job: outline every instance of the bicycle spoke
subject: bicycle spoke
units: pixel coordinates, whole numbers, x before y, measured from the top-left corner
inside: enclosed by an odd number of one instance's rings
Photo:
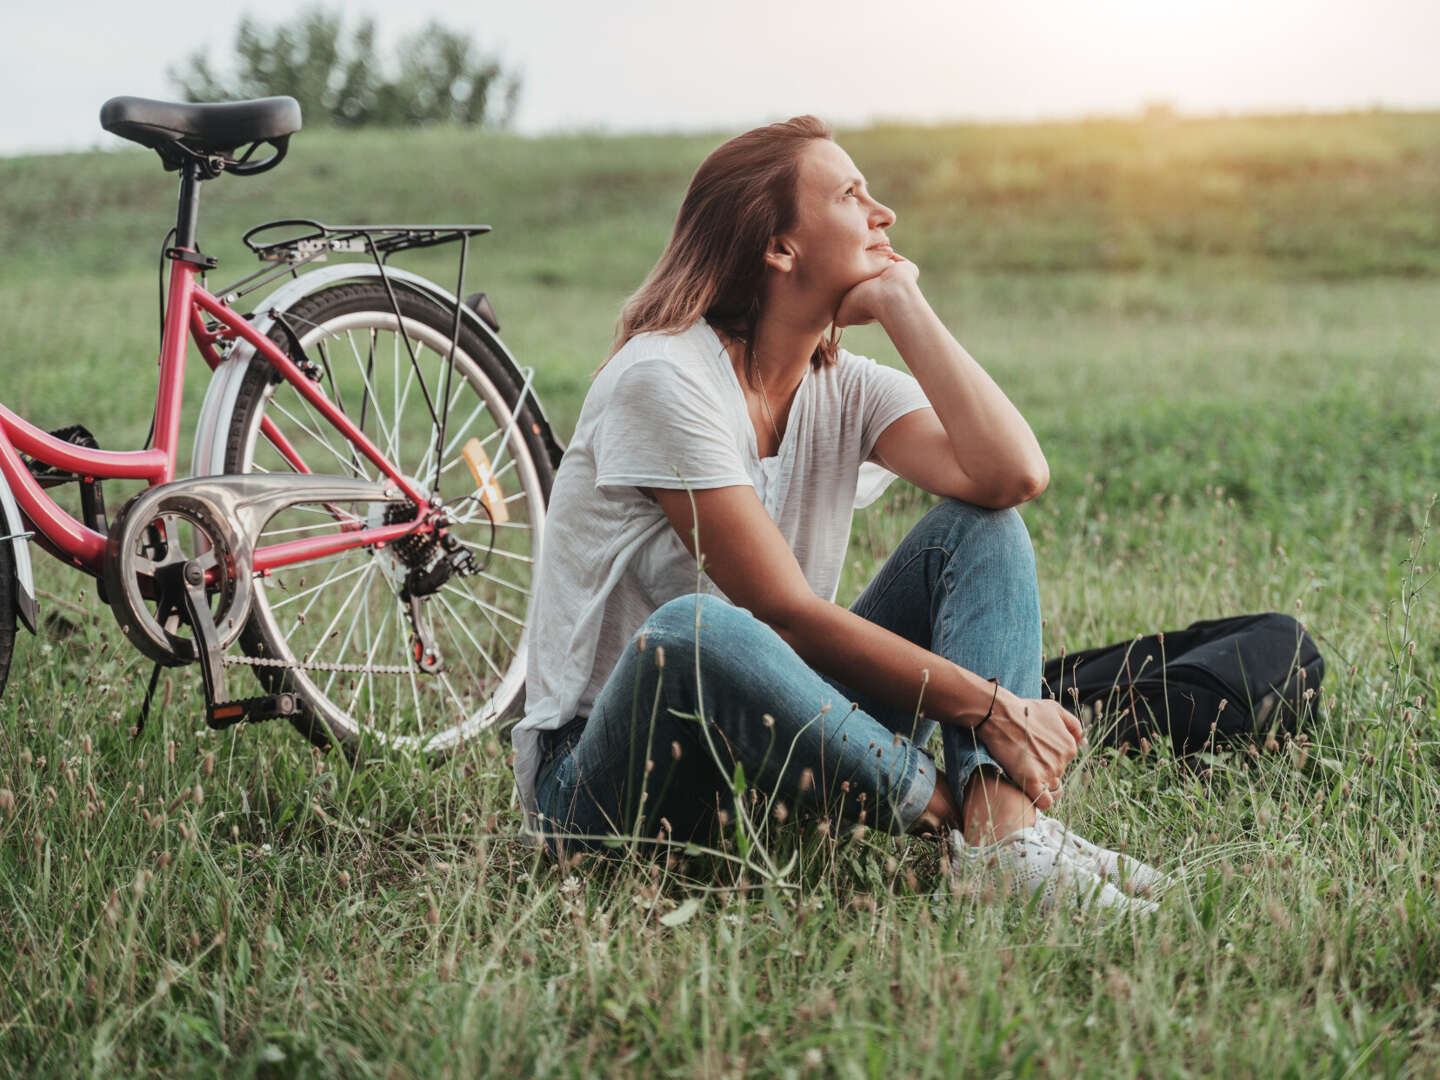
[[[317,644],[305,655],[305,662],[309,662],[314,658],[314,654],[323,644],[348,605],[355,592],[367,580],[366,576],[362,576],[360,580],[350,591],[341,603],[337,613],[319,636]],[[306,610],[301,612],[287,637],[293,634],[303,621],[309,610],[319,598],[318,593],[311,601]],[[369,569],[372,563],[364,569]]]
[[[331,362],[328,348],[329,340],[322,338],[314,344],[321,358],[323,368],[329,380],[335,407],[342,413],[348,413],[343,403],[343,398],[340,387],[336,379],[334,367]],[[353,443],[347,441],[345,445],[349,452],[351,462],[358,475],[366,475],[358,449]]]
[[[492,471],[491,478],[497,481],[503,477],[515,467],[515,463],[513,460],[503,468],[497,471]],[[466,460],[462,457],[454,458],[446,465],[441,469],[442,475],[457,467]],[[523,497],[523,491],[515,493]]]
[[[407,671],[415,712],[415,723],[417,727],[421,725],[424,715],[420,700],[420,692],[415,669],[413,664],[407,664]],[[406,612],[404,603],[396,596],[395,601],[400,610],[396,620],[396,629],[400,644],[400,653],[404,656],[410,656],[410,643],[405,631]]]
[[[335,656],[333,662],[337,664],[341,663],[347,653],[356,628],[362,616],[368,609],[367,596],[362,593],[357,611],[350,623],[342,640],[339,652]],[[328,696],[334,680],[341,673],[337,670],[331,672],[324,689],[324,693]],[[367,572],[357,587],[365,585],[369,579],[371,573]],[[373,571],[378,564],[372,563],[369,570]]]
[[[309,663],[315,659],[315,655],[318,651],[332,635],[332,631],[336,631],[336,626],[348,608],[356,593],[368,582],[369,572],[363,574],[351,589],[337,609],[336,614],[318,637],[316,645],[306,654],[304,662]]]
[[[336,578],[333,571],[340,569],[336,566],[328,576],[316,585],[305,588],[299,593],[289,594],[283,599],[272,602],[270,606],[272,612],[319,591],[328,585],[346,578],[365,569],[365,564],[353,568]],[[301,612],[308,615],[309,606]],[[305,564],[309,566],[314,564]]]
[[[529,591],[521,586],[507,580],[495,576],[486,571],[481,570],[477,572],[479,576],[494,583],[504,586],[518,592],[528,600],[532,595]]]
[[[475,524],[492,525],[496,528],[529,531],[533,531],[533,525],[527,521],[493,521],[488,514],[477,510],[465,515],[452,518],[454,524]],[[501,501],[507,505],[516,498],[524,498],[526,493],[522,491]],[[479,503],[478,490],[462,498],[475,500],[472,504]],[[461,500],[452,500],[451,506],[456,504]]]
[[[457,708],[457,719],[461,721],[468,719],[468,710],[462,697],[456,692],[447,675],[442,671],[436,676],[449,693]]]
[[[385,631],[394,608],[387,606],[377,629],[373,634],[370,629],[367,606],[366,629],[366,636],[372,643],[364,662],[367,668],[373,665],[375,655],[384,639]],[[368,671],[364,673],[365,684],[369,689],[372,711],[375,704],[375,695],[373,673]],[[358,686],[347,707],[348,712],[353,710],[360,693]],[[397,696],[397,713],[398,711],[398,694]]]
[[[310,532],[320,529],[333,529],[335,521],[326,514],[328,520],[310,524],[274,529],[268,529],[264,535],[267,539],[282,535],[289,535],[304,532]]]
[[[464,621],[448,601],[439,594],[435,594],[440,603],[450,615],[452,621],[451,625],[457,625],[498,679],[503,679],[503,674],[491,659],[486,651],[475,638]]]
[[[394,415],[396,419],[393,431],[393,440],[387,447],[387,457],[393,462],[400,458],[400,426],[399,418],[403,416],[415,379],[415,371],[413,366],[407,370],[402,393],[400,392]],[[398,387],[399,351],[399,341],[397,336],[394,340],[395,364],[397,375],[396,383]]]
[[[448,441],[444,451],[444,455],[448,460],[455,451],[456,447],[462,445],[467,433],[476,420],[489,409],[489,404],[482,398],[466,418],[459,429],[451,429],[447,434]],[[489,436],[485,441],[489,442]],[[497,428],[497,432],[501,429]]]
[[[450,585],[440,587],[452,595],[475,604],[488,621],[508,649],[512,652],[516,651],[516,645],[501,631],[500,626],[491,616],[496,615],[511,622],[523,631],[526,626],[524,619],[518,619],[509,612],[496,608],[470,593],[457,589]]]
[[[386,446],[392,445],[392,438],[388,427],[378,406],[379,398],[375,391],[365,365],[362,361],[360,353],[355,344],[352,332],[347,331],[346,336],[350,344],[351,352],[363,383],[367,400],[373,399],[376,403],[376,407],[373,411],[377,426],[385,441]]]
[[[331,453],[340,464],[353,473],[349,462],[322,436],[309,428],[284,406],[272,398],[271,405],[304,431]],[[361,473],[362,478],[369,479],[365,474]]]
[[[434,459],[434,451],[437,440],[433,438],[427,438],[425,454],[413,475],[422,478],[428,476],[430,467]],[[452,408],[467,387],[464,381],[460,380],[447,405],[447,409]],[[455,459],[450,466],[446,466],[441,470],[442,474],[460,459]],[[437,435],[437,430],[432,426],[430,436]],[[485,403],[482,398],[481,405],[477,406],[477,410],[483,408]],[[441,373],[443,376],[443,356]],[[477,413],[472,412],[472,417]]]

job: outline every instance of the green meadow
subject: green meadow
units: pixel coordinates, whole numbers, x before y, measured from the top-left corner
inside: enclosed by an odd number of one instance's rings
[[[210,734],[201,717],[198,671],[173,669],[142,737],[129,737],[150,665],[127,646],[89,580],[40,558],[42,636],[22,633],[0,715],[0,1071],[16,1075],[503,1076],[1434,1076],[1440,1069],[1440,844],[1426,838],[1440,811],[1440,507],[1440,114],[1374,113],[1207,119],[1166,116],[1026,126],[882,127],[839,136],[897,222],[891,233],[937,310],[1028,417],[1051,461],[1050,489],[1022,510],[1036,545],[1049,655],[1244,611],[1283,610],[1304,620],[1328,660],[1319,718],[1296,739],[1183,767],[1168,753],[1082,752],[1059,813],[1084,836],[1132,851],[1181,879],[1153,925],[1108,924],[1043,917],[979,893],[950,893],[937,844],[771,820],[709,852],[630,853],[558,867],[521,841],[504,737],[487,734],[445,761],[322,755],[282,723]],[[204,185],[200,244],[222,260],[212,284],[251,272],[239,234],[258,221],[299,215],[334,223],[480,221],[496,227],[473,248],[467,287],[486,291],[559,436],[568,437],[623,300],[660,252],[692,169],[723,136],[518,136],[434,131],[299,134],[279,170]],[[0,159],[0,401],[48,428],[81,421],[112,449],[144,441],[156,382],[156,257],[174,214],[174,176],[139,151]],[[856,519],[839,601],[849,603],[933,499],[901,482]],[[846,347],[899,363],[882,333],[848,330]],[[451,282],[454,255],[440,250],[402,264]],[[192,352],[186,415],[193,425],[207,374]]]

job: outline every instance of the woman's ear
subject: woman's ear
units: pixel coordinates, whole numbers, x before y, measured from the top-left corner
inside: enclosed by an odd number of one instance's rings
[[[767,267],[781,273],[788,273],[794,268],[795,251],[788,239],[780,236],[771,238],[766,250],[765,259]]]

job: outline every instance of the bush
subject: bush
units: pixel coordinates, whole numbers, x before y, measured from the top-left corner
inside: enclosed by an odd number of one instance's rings
[[[171,68],[170,79],[188,102],[238,100],[284,94],[298,99],[307,124],[325,126],[394,126],[444,122],[475,126],[507,126],[519,98],[520,77],[504,71],[497,59],[481,52],[470,37],[434,22],[400,42],[391,78],[376,51],[374,20],[363,20],[352,34],[345,32],[341,15],[314,7],[291,21],[268,28],[247,17],[241,19],[235,36],[233,74],[226,80],[212,69],[206,49],[193,54],[184,68]]]

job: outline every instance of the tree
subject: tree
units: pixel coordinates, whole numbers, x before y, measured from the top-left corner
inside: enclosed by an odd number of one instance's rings
[[[289,22],[268,28],[245,16],[235,32],[233,73],[228,80],[212,69],[206,50],[191,55],[185,68],[170,68],[170,79],[187,101],[225,101],[284,94],[297,98],[307,124],[344,126],[393,125],[445,122],[474,126],[507,126],[520,94],[520,76],[505,71],[497,59],[481,52],[470,37],[434,22],[399,43],[393,79],[376,53],[374,20],[363,19],[353,32],[345,33],[341,14],[312,7]]]

